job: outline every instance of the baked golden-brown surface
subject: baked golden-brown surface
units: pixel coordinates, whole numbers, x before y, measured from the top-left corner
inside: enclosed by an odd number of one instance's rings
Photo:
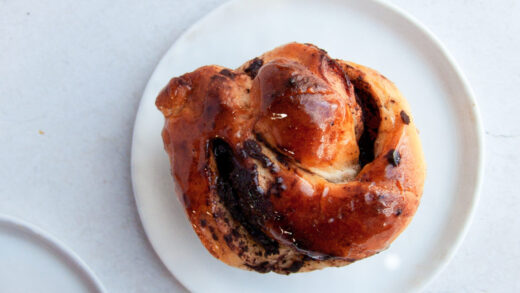
[[[310,44],[291,43],[275,49],[249,61],[236,70],[210,65],[172,79],[159,95],[156,102],[166,119],[162,137],[171,161],[172,173],[182,192],[180,197],[192,226],[204,245],[213,256],[232,266],[264,272],[287,273],[309,271],[329,266],[342,266],[382,251],[403,231],[413,217],[419,203],[425,177],[425,166],[421,146],[408,104],[393,83],[374,70],[351,62],[331,59],[326,52]]]

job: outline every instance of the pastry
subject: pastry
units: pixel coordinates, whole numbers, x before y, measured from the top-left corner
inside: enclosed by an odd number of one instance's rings
[[[172,79],[159,95],[155,103],[165,117],[165,125],[162,133],[165,149],[170,158],[172,174],[180,190],[179,198],[198,237],[211,254],[228,265],[264,273],[272,271],[283,274],[310,271],[326,267],[346,265],[384,250],[408,225],[418,207],[425,177],[425,164],[419,139],[408,104],[393,83],[374,70],[351,62],[331,59],[325,51],[311,44],[290,43],[277,48],[247,62],[235,70],[214,65],[206,66]]]

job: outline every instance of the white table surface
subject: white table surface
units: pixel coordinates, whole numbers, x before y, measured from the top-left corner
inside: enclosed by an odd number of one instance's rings
[[[0,0],[0,167],[0,213],[18,217],[37,225],[61,240],[79,255],[96,273],[109,292],[181,292],[181,286],[166,270],[147,241],[138,217],[131,187],[129,160],[133,122],[139,101],[147,81],[159,59],[182,32],[201,17],[225,1],[221,0],[87,1],[70,1]],[[520,178],[520,125],[518,88],[520,84],[520,0],[487,1],[479,0],[391,0],[420,20],[437,35],[462,67],[476,94],[484,124],[486,147],[485,179],[476,216],[467,236],[456,256],[443,272],[428,287],[425,292],[520,292],[520,192],[514,185]]]

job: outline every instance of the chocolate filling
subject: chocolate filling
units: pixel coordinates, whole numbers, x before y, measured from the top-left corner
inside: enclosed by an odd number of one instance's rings
[[[268,168],[269,169],[271,173],[276,173],[280,170],[279,169],[276,164],[275,164],[265,155],[262,152],[261,146],[254,140],[249,139],[244,142],[244,148],[243,148],[247,155],[261,162],[264,168]]]
[[[274,217],[271,204],[268,197],[259,185],[256,167],[254,164],[252,168],[246,168],[241,164],[228,143],[219,138],[211,140],[212,149],[215,159],[218,171],[217,184],[217,191],[220,198],[233,218],[243,226],[255,241],[261,245],[265,250],[266,255],[279,254],[279,246],[278,242],[272,239],[262,231],[262,227],[265,221]]]
[[[400,116],[404,124],[405,123],[407,126],[410,123],[410,119],[406,112],[405,111],[401,111],[400,114]]]
[[[251,265],[247,264],[245,265],[252,269],[260,273],[265,273],[270,272],[273,268],[271,267],[273,266],[268,263],[270,262],[265,261],[257,265]]]
[[[360,150],[359,161],[361,167],[362,167],[374,160],[374,145],[378,134],[378,130],[381,120],[379,109],[375,100],[368,90],[368,85],[362,80],[358,79],[356,80],[352,80],[355,89],[356,99],[362,110],[362,120],[364,124],[364,130],[358,142],[359,152]]]

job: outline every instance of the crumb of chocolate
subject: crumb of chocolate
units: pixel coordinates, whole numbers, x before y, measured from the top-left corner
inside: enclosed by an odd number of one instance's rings
[[[211,226],[209,226],[209,228],[211,235],[213,239],[213,240],[218,241],[218,237],[215,232],[214,228]]]
[[[402,111],[400,113],[401,120],[404,121],[402,122],[408,125],[410,123],[410,119],[406,112]]]
[[[400,163],[401,158],[400,154],[397,150],[393,149],[391,149],[385,156],[388,162],[389,163],[395,167],[399,165]]]
[[[299,271],[303,266],[304,265],[304,261],[303,260],[301,261],[294,261],[286,270],[291,273],[295,273]]]
[[[225,236],[224,234],[224,239],[228,247],[232,248],[232,242],[233,242],[231,234],[226,234]]]

